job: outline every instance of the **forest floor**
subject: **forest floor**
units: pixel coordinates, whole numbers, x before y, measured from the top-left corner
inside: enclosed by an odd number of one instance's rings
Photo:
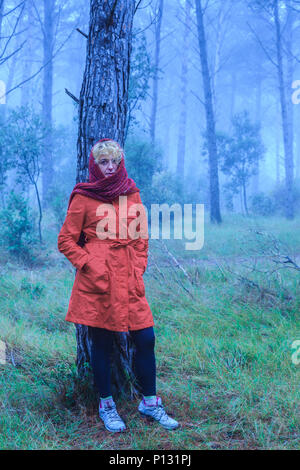
[[[127,431],[121,434],[109,434],[97,416],[97,404],[90,383],[80,383],[75,375],[76,343],[74,326],[64,320],[74,277],[74,270],[57,250],[55,235],[51,229],[46,235],[49,247],[42,263],[30,268],[1,256],[0,296],[1,300],[0,338],[6,347],[6,364],[0,364],[0,449],[131,449],[135,450],[204,449],[298,449],[300,442],[299,409],[299,388],[300,356],[293,347],[296,340],[300,340],[300,272],[297,268],[300,250],[300,218],[290,221],[277,218],[250,219],[227,216],[221,226],[205,225],[205,244],[200,252],[184,250],[183,240],[150,241],[148,269],[144,275],[147,298],[152,310],[155,322],[157,371],[157,393],[161,396],[167,411],[180,422],[180,428],[171,432],[141,418],[137,410],[139,400],[128,401],[115,397],[119,412],[127,424]]]

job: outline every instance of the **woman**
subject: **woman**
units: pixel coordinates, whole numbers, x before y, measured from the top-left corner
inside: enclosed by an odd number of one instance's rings
[[[145,211],[141,202],[139,191],[134,182],[128,175],[125,166],[123,150],[118,143],[110,139],[101,139],[92,148],[89,159],[89,182],[76,184],[70,196],[66,218],[58,237],[58,248],[77,269],[66,318],[70,322],[87,325],[91,341],[91,362],[95,383],[99,393],[99,415],[108,431],[117,432],[126,430],[125,424],[118,414],[111,392],[110,375],[110,357],[113,341],[113,332],[129,331],[136,347],[135,369],[143,396],[138,408],[139,412],[156,420],[166,429],[175,429],[179,423],[168,416],[162,405],[161,398],[156,395],[156,368],[154,348],[155,338],[153,329],[154,323],[151,310],[145,296],[143,277],[147,264],[148,254],[148,234]]]

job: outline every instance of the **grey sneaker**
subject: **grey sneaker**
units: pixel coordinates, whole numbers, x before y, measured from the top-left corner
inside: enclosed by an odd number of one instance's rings
[[[178,427],[179,423],[168,415],[164,409],[162,402],[160,397],[156,397],[156,402],[152,405],[146,405],[144,398],[140,403],[138,407],[139,412],[144,415],[148,416],[159,422],[165,429],[172,430]]]
[[[126,426],[125,424],[119,415],[116,409],[116,405],[112,399],[111,400],[103,401],[100,398],[99,407],[99,416],[103,421],[106,429],[111,432],[121,432],[125,430]]]

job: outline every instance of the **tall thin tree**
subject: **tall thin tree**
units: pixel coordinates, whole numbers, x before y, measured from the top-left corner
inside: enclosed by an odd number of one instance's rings
[[[160,56],[161,34],[161,28],[163,12],[164,0],[159,0],[159,5],[157,17],[157,21],[155,23],[155,59],[154,61],[155,65],[155,69],[153,81],[153,87],[152,106],[150,126],[150,134],[152,142],[156,141],[155,140],[156,128],[156,121],[158,98],[158,79]]]
[[[2,24],[3,16],[4,4],[4,0],[0,0],[0,52],[1,50],[2,40],[1,36],[2,32]],[[5,90],[6,86],[5,84],[1,84],[0,89],[0,106],[5,104]],[[1,111],[0,116],[0,124],[5,121],[4,120],[3,114]],[[1,110],[2,112],[3,107],[3,105]]]
[[[214,223],[222,223],[220,209],[219,180],[218,171],[218,159],[215,128],[215,120],[212,96],[211,79],[208,66],[207,45],[204,24],[204,11],[202,7],[201,0],[195,0],[196,7],[197,23],[198,37],[200,57],[202,69],[202,75],[204,92],[204,96],[206,120],[206,133],[209,159],[210,207],[210,220]]]
[[[273,58],[260,39],[259,42],[265,53],[276,69],[279,95],[282,126],[285,178],[285,190],[286,194],[285,201],[285,213],[287,219],[294,219],[294,204],[293,195],[294,177],[293,144],[292,117],[289,113],[291,112],[288,103],[291,99],[291,87],[293,63],[294,54],[292,49],[293,43],[291,39],[293,24],[293,18],[294,12],[300,12],[297,8],[299,4],[298,0],[252,0],[247,2],[253,9],[257,9],[259,13],[265,13],[269,20],[270,27],[273,28],[275,51],[276,58]],[[283,6],[285,7],[286,17],[286,25],[283,25],[283,15],[284,11]],[[284,65],[285,57],[287,60],[287,71]],[[286,34],[283,33],[286,28]],[[288,80],[285,79],[288,75]]]
[[[179,130],[178,134],[177,155],[177,167],[176,171],[178,176],[184,176],[185,164],[186,131],[187,111],[187,94],[188,72],[188,58],[189,44],[190,22],[191,24],[190,11],[191,6],[190,4],[190,0],[186,0],[185,5],[185,21],[183,38],[182,49],[182,54],[181,58],[182,62],[181,67],[181,90],[180,103]]]
[[[48,199],[48,192],[52,183],[54,174],[52,150],[52,107],[53,85],[53,62],[52,58],[53,54],[54,38],[54,13],[56,0],[44,0],[44,20],[42,28],[43,36],[43,49],[44,53],[43,62],[44,66],[43,75],[43,92],[42,113],[44,122],[49,128],[44,154],[42,160],[42,199],[43,207],[46,208],[49,202]]]
[[[33,41],[33,24],[32,26],[33,9],[32,0],[27,0],[25,9],[26,13],[26,24],[25,28],[27,29],[26,36],[27,34],[27,39],[26,50],[23,55],[23,60],[24,64],[23,68],[22,79],[25,81],[27,77],[31,75],[33,60],[33,56],[32,58],[34,44]],[[33,88],[32,84],[25,83],[21,89],[21,106],[26,106],[30,101],[33,92]]]
[[[291,85],[294,79],[294,69],[295,65],[294,52],[294,25],[296,18],[295,11],[290,0],[285,0],[285,4],[287,11],[287,16],[285,26],[285,32],[283,36],[283,48],[286,49],[286,55],[287,65],[285,89],[287,94],[286,98],[287,108],[287,122],[286,124],[288,136],[288,167],[290,167],[286,173],[291,180],[290,183],[286,181],[287,187],[287,191],[292,193],[288,198],[287,204],[292,204],[291,213],[287,208],[287,215],[289,218],[293,217],[294,207],[293,196],[292,194],[294,181],[294,105],[289,95],[291,95]]]
[[[280,100],[282,121],[283,136],[285,160],[285,172],[286,194],[286,217],[291,220],[294,216],[293,189],[293,158],[292,143],[289,122],[287,102],[286,92],[284,79],[283,58],[283,43],[282,32],[279,15],[279,0],[273,0],[273,6],[276,37],[275,44],[276,42],[277,68]]]
[[[0,0],[0,40],[1,42],[1,38],[2,24],[3,15],[4,5],[4,0]]]

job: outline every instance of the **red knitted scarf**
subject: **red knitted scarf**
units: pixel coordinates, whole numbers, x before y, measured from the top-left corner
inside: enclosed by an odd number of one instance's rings
[[[141,191],[136,186],[134,180],[128,177],[124,159],[124,154],[122,154],[122,158],[117,170],[114,174],[106,178],[101,171],[95,160],[91,150],[89,158],[89,182],[79,183],[75,185],[69,199],[68,208],[69,208],[72,199],[76,193],[79,193],[103,202],[110,202],[120,195],[125,195]],[[104,138],[95,143],[103,141],[108,141],[113,139]],[[121,146],[117,143],[119,147]]]
[[[91,150],[89,158],[89,182],[81,183],[77,183],[74,187],[69,198],[68,209],[69,209],[72,199],[76,193],[79,193],[97,200],[104,202],[110,202],[120,195],[125,195],[141,191],[137,187],[133,179],[129,178],[125,167],[124,154],[122,154],[122,158],[117,170],[114,174],[106,178],[101,171],[95,160]],[[85,240],[84,232],[81,232],[80,237],[77,243],[80,247],[84,246]],[[95,143],[106,141],[113,139],[104,138]],[[117,143],[119,147],[121,146]]]

